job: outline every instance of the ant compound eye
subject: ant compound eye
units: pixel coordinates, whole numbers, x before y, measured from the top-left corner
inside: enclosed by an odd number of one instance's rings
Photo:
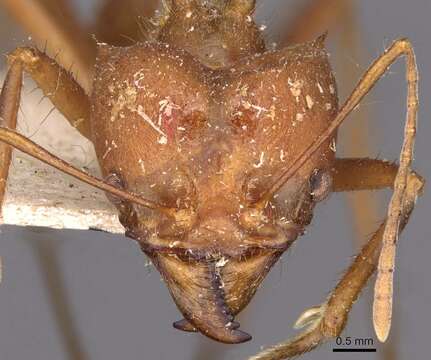
[[[318,169],[314,171],[309,180],[310,186],[310,193],[312,197],[313,201],[318,202],[322,201],[328,196],[332,189],[332,178],[327,170]]]
[[[105,182],[110,185],[113,186],[118,189],[124,189],[125,185],[123,180],[120,175],[116,172],[113,171],[108,174],[105,179]],[[115,205],[113,206],[119,206],[123,204],[124,200],[119,198],[115,196],[110,193],[107,192],[105,193],[109,201]]]

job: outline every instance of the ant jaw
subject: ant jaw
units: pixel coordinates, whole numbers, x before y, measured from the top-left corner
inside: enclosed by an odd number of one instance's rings
[[[251,336],[239,330],[239,325],[233,318],[246,307],[254,295],[262,281],[283,252],[283,250],[277,250],[259,249],[243,258],[239,257],[233,258],[214,253],[207,253],[206,256],[198,259],[173,253],[165,253],[158,251],[146,252],[162,276],[175,302],[185,319],[174,323],[175,328],[185,331],[194,332],[198,331],[204,335],[220,342],[233,344],[240,343],[250,340]]]
[[[185,261],[170,254],[154,254],[152,258],[153,264],[157,267],[164,279],[177,306],[187,321],[175,323],[177,328],[184,330],[193,331],[197,330],[204,335],[220,342],[232,344],[242,343],[250,340],[251,336],[233,325],[234,316],[226,301],[224,280],[220,272],[221,265],[227,265],[222,261]]]
[[[239,330],[239,324],[234,321],[234,317],[245,308],[253,297],[264,278],[281,255],[293,242],[301,232],[300,226],[291,226],[290,233],[284,227],[267,223],[265,227],[250,232],[241,225],[239,219],[228,216],[219,208],[199,213],[199,222],[193,221],[192,229],[179,236],[168,232],[164,234],[156,233],[145,234],[135,228],[135,232],[128,232],[128,235],[139,241],[142,249],[150,258],[162,276],[178,308],[186,319],[173,324],[175,328],[190,332],[199,332],[206,336],[218,341],[231,344],[240,343],[250,340],[251,336]],[[176,213],[175,223],[187,223],[193,210],[187,209]]]

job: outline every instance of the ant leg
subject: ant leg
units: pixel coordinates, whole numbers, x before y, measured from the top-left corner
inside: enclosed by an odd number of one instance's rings
[[[393,187],[394,181],[399,168],[395,163],[383,160],[364,158],[343,158],[341,159],[336,159],[335,165],[332,170],[333,182],[333,192],[341,192],[367,190],[376,190]],[[411,172],[410,176],[413,176]]]
[[[29,48],[19,48],[8,55],[10,66],[0,96],[0,126],[11,129],[16,129],[17,116],[20,100],[23,72],[29,73],[43,91],[45,95],[50,98],[53,103],[73,126],[85,137],[90,138],[90,125],[89,121],[90,107],[89,99],[82,88],[78,85],[68,72],[63,69],[53,60],[46,55],[37,50]],[[4,143],[0,143],[0,204],[2,203],[11,159],[11,147]]]
[[[48,51],[52,54],[57,54],[59,64],[65,68],[73,67],[86,91],[90,91],[92,74],[96,51],[95,43],[88,34],[81,29],[69,8],[63,0],[60,5],[51,3],[46,4],[39,0],[3,0],[2,3],[9,12],[38,42],[42,46],[46,46]],[[60,6],[61,11],[57,11]]]
[[[340,84],[353,84],[361,74],[360,68],[345,62],[345,54],[349,54],[350,57],[360,64],[363,52],[361,41],[361,33],[358,18],[355,13],[359,5],[352,0],[309,0],[306,5],[297,15],[284,31],[280,38],[283,46],[311,40],[325,31],[330,31],[330,36],[335,42],[338,51],[335,55],[335,61]],[[370,117],[367,108],[363,107],[350,116],[354,117],[345,127],[343,141],[345,152],[356,157],[366,156],[374,146],[373,141],[368,136],[370,129]],[[349,194],[346,200],[352,214],[351,220],[353,229],[356,234],[361,230],[370,231],[374,228],[374,219],[378,212],[378,199],[370,193],[360,194]],[[361,244],[360,239],[356,236],[355,243]],[[343,85],[339,88],[343,92]],[[286,11],[291,11],[289,6]]]
[[[396,243],[400,231],[404,228],[413,209],[417,197],[422,191],[424,181],[410,169],[412,163],[418,108],[418,75],[414,52],[410,42],[406,39],[399,39],[371,65],[329,126],[311,143],[285,171],[266,194],[262,196],[264,200],[276,192],[319,148],[327,139],[331,137],[345,119],[360,102],[393,63],[401,56],[406,56],[406,74],[408,88],[407,95],[407,113],[403,144],[400,156],[400,163],[395,175],[392,168],[386,164],[378,174],[372,175],[374,171],[367,171],[368,179],[362,175],[364,188],[376,188],[374,181],[378,178],[381,184],[382,174],[389,172],[394,176],[392,186],[394,191],[390,202],[386,220],[356,258],[326,303],[303,314],[297,322],[297,327],[309,325],[308,330],[291,341],[284,342],[255,356],[253,360],[271,360],[287,358],[311,350],[324,341],[338,334],[344,327],[350,307],[359,294],[366,281],[377,267],[377,278],[375,288],[373,311],[373,322],[377,336],[381,341],[385,341],[390,329],[392,309],[393,277]],[[347,179],[346,175],[337,179]],[[343,164],[348,167],[346,159]]]
[[[0,96],[0,127],[16,128],[17,122],[17,117],[20,101],[20,85],[22,81],[22,71],[16,67],[12,67],[7,74]],[[0,206],[2,205],[5,193],[8,174],[11,161],[12,148],[4,143],[0,143]],[[2,216],[0,210],[0,221]]]
[[[370,277],[377,268],[382,246],[386,221],[378,229],[356,257],[325,303],[320,306],[305,311],[296,322],[295,328],[308,327],[305,331],[289,341],[284,342],[267,349],[249,359],[251,360],[276,360],[289,358],[310,351],[324,342],[339,335],[345,326],[352,306]],[[394,187],[394,182],[399,169],[395,164],[384,161],[369,159],[338,159],[333,170],[334,182],[334,191],[376,190],[388,187]],[[406,189],[401,208],[401,218],[399,231],[403,230],[406,225],[413,210],[417,196],[421,195],[425,181],[414,172],[410,171],[407,177]]]
[[[280,48],[291,44],[301,43],[312,40],[338,23],[337,20],[351,12],[352,0],[312,0],[310,4],[304,8],[300,12],[288,27],[282,31],[285,35],[280,38]]]
[[[148,20],[153,16],[159,4],[159,0],[149,0],[145,1],[139,0],[128,0],[124,1],[112,0],[105,1],[98,14],[94,30],[97,36],[101,41],[118,46],[127,46],[134,42],[141,41],[147,38],[149,32],[153,26]]]
[[[72,126],[78,130],[85,137],[90,140],[90,101],[83,88],[76,82],[71,74],[62,67],[54,60],[42,52],[36,49],[27,47],[22,47],[16,49],[7,56],[10,67],[8,75],[8,79],[5,83],[7,87],[4,92],[5,102],[7,97],[11,96],[19,101],[19,95],[22,85],[22,73],[25,72],[29,74],[43,92],[45,96],[49,98],[55,107],[62,113]]]

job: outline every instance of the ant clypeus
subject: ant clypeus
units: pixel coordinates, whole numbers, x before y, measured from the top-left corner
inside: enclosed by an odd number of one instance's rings
[[[61,33],[58,22],[47,20],[53,43],[61,41],[67,58],[73,59],[81,74],[80,84],[57,61],[38,49],[27,47],[18,48],[8,55],[9,69],[0,98],[0,141],[2,195],[6,183],[12,146],[106,192],[118,211],[127,236],[137,241],[160,272],[184,318],[173,325],[184,331],[197,331],[223,343],[240,343],[251,339],[250,335],[240,330],[234,318],[249,302],[268,271],[310,223],[314,206],[333,192],[390,187],[394,189],[386,220],[360,252],[323,305],[304,311],[296,325],[307,329],[293,340],[268,349],[254,359],[281,359],[302,353],[339,334],[344,328],[350,308],[374,270],[378,267],[373,312],[374,325],[379,340],[385,341],[389,333],[392,309],[392,289],[396,239],[406,224],[424,184],[423,179],[411,170],[418,104],[416,63],[412,46],[406,38],[396,41],[372,64],[342,107],[338,107],[337,90],[325,48],[325,35],[299,45],[268,50],[252,18],[255,0],[171,0],[164,2],[159,16],[146,23],[147,40],[125,48],[84,40],[79,46],[71,41],[70,28]],[[334,156],[337,128],[392,64],[401,56],[406,56],[408,90],[406,127],[399,165],[373,159],[338,159]],[[93,142],[104,177],[100,180],[62,161],[15,131],[23,71],[30,74],[44,93],[82,135]],[[20,17],[31,8],[34,20],[46,16],[37,2],[29,1],[26,6],[17,0],[4,3]]]

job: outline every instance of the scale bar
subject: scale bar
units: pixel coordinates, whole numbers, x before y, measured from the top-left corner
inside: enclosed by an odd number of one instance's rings
[[[376,348],[333,348],[333,352],[376,352]]]

